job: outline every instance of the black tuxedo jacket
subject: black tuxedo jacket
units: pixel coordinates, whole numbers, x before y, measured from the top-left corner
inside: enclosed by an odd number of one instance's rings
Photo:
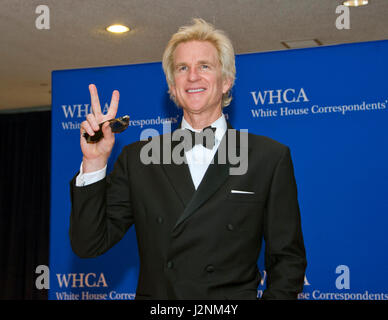
[[[230,175],[231,162],[220,164],[216,161],[210,165],[199,187],[195,190],[187,164],[143,164],[140,160],[140,150],[149,142],[140,141],[124,147],[114,166],[112,173],[102,180],[84,187],[75,187],[75,176],[71,182],[71,193],[72,209],[70,221],[70,238],[73,251],[80,257],[95,257],[104,253],[121,239],[131,225],[135,226],[139,250],[140,268],[136,299],[256,299],[258,284],[262,278],[256,264],[264,238],[265,244],[266,289],[263,294],[264,299],[295,299],[303,287],[306,261],[297,196],[297,191],[289,148],[266,137],[248,134],[248,171],[242,175]],[[171,139],[171,133],[157,137],[161,143]],[[254,192],[255,193],[231,193],[232,189]],[[172,148],[178,143],[173,141]],[[237,142],[237,150],[241,147]]]

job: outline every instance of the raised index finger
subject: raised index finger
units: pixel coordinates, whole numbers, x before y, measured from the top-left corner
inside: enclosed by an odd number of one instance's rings
[[[90,84],[89,87],[91,102],[93,113],[95,116],[99,116],[102,115],[100,103],[96,86],[94,84]]]

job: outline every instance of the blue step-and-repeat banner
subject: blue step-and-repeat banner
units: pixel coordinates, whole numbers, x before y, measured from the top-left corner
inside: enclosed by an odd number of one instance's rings
[[[316,48],[241,55],[236,57],[237,75],[232,104],[224,110],[228,119],[235,128],[270,137],[290,146],[295,169],[308,264],[303,294],[298,295],[300,299],[363,300],[388,299],[388,279],[386,275],[388,263],[388,239],[386,235],[388,217],[388,40]],[[91,110],[88,86],[92,82],[97,86],[102,107],[106,109],[110,102],[112,91],[118,89],[120,93],[118,116],[131,115],[130,127],[124,132],[116,136],[116,142],[108,167],[109,171],[124,145],[139,140],[142,130],[152,128],[163,134],[163,123],[170,121],[174,129],[182,119],[182,113],[169,99],[166,82],[160,63],[143,64],[58,71],[52,73],[52,163],[51,196],[50,285],[49,299],[133,299],[135,295],[139,266],[135,232],[133,227],[119,243],[102,256],[92,259],[80,259],[71,250],[68,232],[69,228],[70,204],[69,182],[79,169],[82,157],[79,144],[80,136],[80,124]],[[258,291],[259,298],[265,287],[266,276],[262,254],[258,262],[263,278]]]

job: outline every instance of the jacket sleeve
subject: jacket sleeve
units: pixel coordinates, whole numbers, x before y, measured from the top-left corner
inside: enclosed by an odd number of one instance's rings
[[[102,180],[86,186],[81,187],[77,187],[75,183],[76,177],[73,178],[70,183],[71,204],[70,227],[69,232],[70,240],[73,252],[82,258],[89,258],[96,257],[104,253],[115,244],[122,239],[126,232],[133,223],[133,218],[131,206],[127,153],[125,148],[118,158],[114,166],[112,173]]]
[[[266,289],[263,294],[262,299],[296,299],[299,292],[303,291],[304,275],[307,264],[301,225],[301,221],[298,201],[297,196],[297,190],[292,161],[289,148],[286,146],[274,171],[267,205],[264,230],[265,250],[265,266],[267,274],[267,280]]]

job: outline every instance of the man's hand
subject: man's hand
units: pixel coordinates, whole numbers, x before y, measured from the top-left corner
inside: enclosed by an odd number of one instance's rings
[[[83,172],[85,173],[99,170],[105,167],[114,145],[115,139],[114,133],[112,132],[108,122],[104,123],[102,129],[104,137],[96,143],[87,143],[86,139],[82,136],[85,131],[92,137],[99,128],[99,124],[107,120],[114,119],[117,113],[119,98],[119,91],[115,90],[112,95],[110,106],[106,115],[102,114],[96,86],[90,83],[89,88],[91,99],[92,113],[88,114],[85,121],[81,122],[80,137],[80,143],[83,156]]]

